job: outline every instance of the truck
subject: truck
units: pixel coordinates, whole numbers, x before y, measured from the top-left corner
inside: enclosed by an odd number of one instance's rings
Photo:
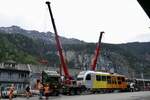
[[[60,74],[56,71],[51,71],[45,70],[43,71],[42,72],[42,82],[43,86],[47,84],[49,85],[50,89],[50,94],[48,95],[53,95],[58,96],[60,93],[61,85],[61,81],[60,83],[61,79]]]

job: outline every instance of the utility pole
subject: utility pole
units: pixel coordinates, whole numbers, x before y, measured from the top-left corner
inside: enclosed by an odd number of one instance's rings
[[[145,86],[144,75],[142,71],[141,76],[141,77],[143,81],[143,87],[145,91]]]

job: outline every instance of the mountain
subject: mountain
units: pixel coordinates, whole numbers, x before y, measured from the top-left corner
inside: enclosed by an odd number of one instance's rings
[[[22,63],[39,64],[39,60],[43,59],[48,60],[48,65],[53,67],[57,67],[61,65],[60,64],[58,53],[57,53],[55,41],[54,34],[49,32],[47,33],[40,32],[36,31],[30,31],[22,29],[21,28],[16,26],[11,26],[13,27],[1,27],[0,30],[0,62],[2,62],[8,60],[13,60],[17,62],[18,63]],[[118,44],[110,44],[102,43],[101,54],[98,60],[97,65],[97,70],[109,70],[113,71],[114,70],[115,72],[123,74],[129,77],[136,77],[141,78],[141,74],[143,73],[145,78],[149,78],[150,76],[150,42],[132,42],[134,43]],[[60,37],[63,42],[62,41],[64,53],[68,67],[77,68],[82,70],[87,69],[89,69],[91,64],[91,60],[93,57],[94,52],[96,47],[96,43],[88,43],[75,39],[68,39],[64,37]],[[65,42],[69,40],[69,43]]]
[[[35,64],[37,63],[36,58],[34,55],[37,55],[36,48],[36,46],[37,48],[36,43],[34,43],[32,39],[30,39],[27,37],[23,36],[19,34],[6,34],[0,33],[0,62],[4,62],[8,60],[13,60],[20,63],[31,63]]]
[[[17,26],[13,26],[9,27],[0,27],[0,32],[10,34],[21,34],[28,37],[36,40],[40,40],[48,44],[52,44],[50,43],[54,44],[55,42],[55,35],[51,32],[40,32],[33,30],[26,30],[21,28]],[[61,42],[64,44],[80,44],[85,42],[72,38],[68,39],[70,38],[66,38],[61,36]]]

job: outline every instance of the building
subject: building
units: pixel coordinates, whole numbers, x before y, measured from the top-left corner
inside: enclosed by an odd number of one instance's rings
[[[36,85],[35,87],[37,80],[42,80],[42,73],[41,75],[42,71],[45,71],[43,70],[52,71],[57,71],[59,74],[59,69],[60,71],[59,67],[55,67],[43,65],[31,65],[29,66],[30,72],[30,83],[31,89],[35,89]],[[69,68],[69,70],[70,74],[74,76],[77,75],[78,72],[79,74],[80,70],[78,69]]]
[[[9,62],[1,63],[0,66],[0,82],[1,88],[3,88],[12,85],[10,84],[14,84],[15,86],[15,90],[16,88],[18,92],[23,92],[25,89],[26,85],[29,85],[29,80],[30,82],[29,78],[30,72],[28,66],[29,65],[21,64],[17,64],[13,61],[7,61]]]

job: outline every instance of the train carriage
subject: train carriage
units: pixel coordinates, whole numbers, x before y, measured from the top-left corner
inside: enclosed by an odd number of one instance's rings
[[[104,89],[108,88],[109,85],[107,83],[107,78],[111,76],[110,75],[109,73],[99,72],[94,72],[93,75],[94,76],[92,89],[95,90],[99,91],[100,90],[106,90]]]
[[[127,87],[127,83],[125,81],[125,76],[117,74],[113,74],[105,72],[91,71],[82,71],[82,73],[81,71],[77,77],[77,84],[83,86],[81,87],[85,87],[85,88],[94,92],[102,91],[106,91],[121,90],[121,91],[126,89]]]

